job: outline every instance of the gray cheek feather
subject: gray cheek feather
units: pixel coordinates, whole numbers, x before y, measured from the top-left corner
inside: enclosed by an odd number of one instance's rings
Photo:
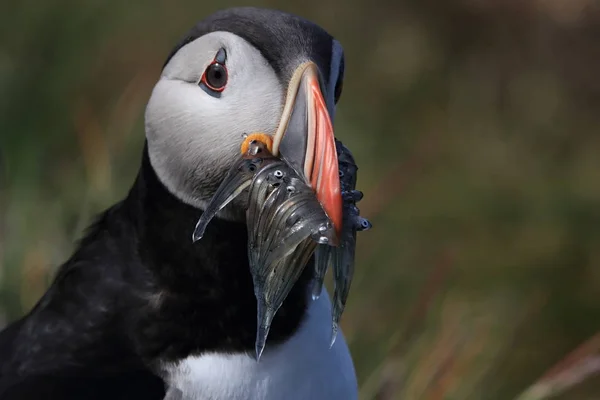
[[[226,137],[219,137],[215,124],[210,123],[211,118],[202,118],[202,113],[195,115],[181,105],[189,91],[199,89],[194,87],[186,88],[187,83],[167,80],[159,82],[156,86],[146,112],[146,132],[151,163],[159,178],[169,191],[188,204],[200,208],[204,207],[224,176],[227,165],[231,165],[236,158],[242,137],[240,132],[237,142]],[[172,98],[179,95],[183,97]]]
[[[283,90],[274,72],[258,52],[237,38],[230,46],[234,48],[228,56],[229,82],[221,98],[213,98],[195,84],[163,75],[154,88],[146,110],[145,125],[151,163],[162,183],[181,200],[195,207],[204,209],[209,200],[231,166],[239,156],[243,133],[260,132],[273,133],[278,125],[283,104]],[[223,210],[219,215],[224,218],[237,219],[242,217],[241,199]],[[181,63],[176,57],[174,62]]]

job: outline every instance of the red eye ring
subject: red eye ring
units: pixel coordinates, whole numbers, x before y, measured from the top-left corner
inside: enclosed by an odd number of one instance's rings
[[[209,89],[215,92],[221,92],[225,89],[228,79],[228,73],[227,69],[225,65],[214,60],[206,69],[203,74],[200,83],[204,85]]]

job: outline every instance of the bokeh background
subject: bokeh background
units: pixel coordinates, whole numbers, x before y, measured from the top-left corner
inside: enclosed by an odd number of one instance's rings
[[[260,5],[287,10],[318,22],[339,39],[346,50],[346,79],[336,121],[337,136],[352,149],[360,166],[359,187],[366,194],[360,209],[374,224],[374,230],[360,234],[356,275],[342,326],[353,351],[363,399],[566,399],[600,399],[600,9],[598,0],[328,0],[229,2],[152,0],[127,2],[119,0],[24,0],[1,3],[0,13],[0,326],[18,317],[34,305],[95,214],[125,196],[136,174],[143,146],[143,109],[170,47],[197,21],[217,9],[235,5]]]

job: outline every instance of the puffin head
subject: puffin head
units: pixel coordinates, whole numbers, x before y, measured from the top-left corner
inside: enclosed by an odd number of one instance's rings
[[[171,193],[187,204],[203,210],[226,173],[240,156],[245,134],[260,132],[272,138],[272,152],[282,157],[306,178],[315,190],[319,200],[334,223],[341,223],[341,201],[337,162],[332,124],[336,104],[341,94],[344,66],[343,50],[338,41],[314,23],[280,11],[251,8],[236,8],[218,12],[197,24],[172,51],[153,90],[145,115],[145,124],[150,162],[158,177]],[[243,215],[241,204],[234,202],[221,213],[223,218],[238,219]]]

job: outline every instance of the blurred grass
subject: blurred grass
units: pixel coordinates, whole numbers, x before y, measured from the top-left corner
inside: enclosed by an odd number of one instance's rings
[[[364,399],[537,399],[592,399],[600,397],[598,333],[600,329],[600,94],[600,4],[592,0],[522,0],[374,1],[309,0],[299,3],[281,0],[252,3],[287,10],[316,21],[335,35],[346,48],[347,66],[344,94],[336,117],[336,133],[353,151],[360,166],[359,186],[366,194],[360,208],[376,228],[360,235],[356,278],[343,321],[343,329],[352,349]],[[56,0],[44,2],[28,0],[0,7],[0,322],[14,319],[34,305],[56,270],[73,249],[73,242],[95,214],[125,195],[137,171],[143,142],[143,110],[163,60],[173,44],[197,20],[234,2],[211,3],[191,0],[134,2]],[[587,340],[574,359],[562,359]]]

